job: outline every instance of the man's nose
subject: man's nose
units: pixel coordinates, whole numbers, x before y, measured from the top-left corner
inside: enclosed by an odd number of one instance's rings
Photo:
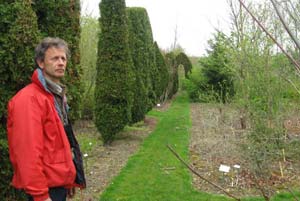
[[[58,62],[60,65],[64,65],[66,61],[64,60],[66,59],[60,58],[59,57]]]

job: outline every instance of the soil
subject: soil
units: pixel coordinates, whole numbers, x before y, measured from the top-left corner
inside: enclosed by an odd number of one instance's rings
[[[192,123],[190,145],[190,160],[191,164],[198,173],[207,179],[233,195],[238,197],[259,195],[262,196],[262,191],[266,196],[270,196],[280,189],[286,191],[291,189],[295,186],[299,186],[299,165],[297,161],[285,160],[287,161],[280,160],[275,163],[270,165],[270,175],[266,177],[262,176],[256,178],[251,172],[251,165],[243,153],[241,145],[245,145],[247,132],[249,127],[245,121],[244,117],[235,109],[228,106],[213,104],[191,104],[191,115]],[[202,191],[219,194],[225,194],[218,187],[217,189],[193,174],[193,183],[195,188]],[[229,167],[230,171],[228,173],[220,171],[221,165]],[[288,187],[288,189],[282,189]]]
[[[127,162],[129,157],[135,153],[138,149],[140,145],[147,136],[154,130],[157,123],[156,118],[146,117],[144,121],[139,123],[138,126],[139,129],[132,131],[125,131],[119,134],[115,140],[109,146],[97,145],[89,155],[89,156],[84,158],[85,170],[86,177],[87,183],[87,188],[83,190],[77,190],[74,198],[67,200],[72,201],[97,201],[104,190],[111,182],[113,178],[117,175]],[[74,130],[77,136],[82,137],[79,135],[89,135],[85,137],[95,138],[95,136],[100,136],[95,126],[92,122],[88,121],[79,121],[74,126]],[[168,101],[154,108],[160,111],[164,111],[168,109],[171,103],[172,102]]]
[[[212,104],[191,104],[191,115],[192,123],[190,145],[190,164],[197,172],[210,181],[216,184],[236,196],[255,195],[262,194],[254,187],[257,186],[252,176],[249,171],[249,164],[245,159],[239,146],[245,142],[245,137],[248,131],[243,118],[240,116],[238,111],[233,108],[227,106]],[[83,201],[97,200],[105,188],[110,184],[112,180],[120,171],[125,165],[129,157],[135,153],[145,138],[155,129],[156,119],[147,117],[138,130],[122,132],[114,142],[109,146],[98,145],[85,160],[86,167],[87,188],[77,193],[73,199],[68,199],[75,201],[79,200]],[[290,181],[299,181],[299,172],[291,171],[282,178],[278,166],[272,177],[265,181],[259,181],[256,183],[272,185],[279,185],[286,181],[286,177]],[[91,122],[80,122],[75,125],[75,131],[79,137],[81,135],[99,136],[95,127]],[[220,189],[216,188],[194,175],[193,176],[193,184],[196,189],[211,193],[224,194]],[[287,161],[281,165],[286,169],[292,170],[300,169]],[[164,111],[170,107],[170,101],[156,108],[157,110]],[[220,165],[224,165],[230,167],[229,173],[219,172]],[[271,193],[267,190],[266,194]]]

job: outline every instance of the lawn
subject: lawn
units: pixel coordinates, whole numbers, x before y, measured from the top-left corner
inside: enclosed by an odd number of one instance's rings
[[[103,201],[193,201],[197,200],[202,201],[219,201],[234,200],[221,195],[213,195],[195,190],[192,185],[192,178],[191,174],[174,156],[166,147],[169,143],[184,160],[189,161],[189,150],[188,152],[190,134],[189,131],[191,126],[189,100],[186,94],[182,93],[173,102],[171,106],[167,111],[163,112],[152,110],[148,115],[156,117],[159,121],[156,128],[149,137],[145,139],[138,152],[129,159],[126,165],[118,176],[114,178],[112,182],[109,186],[102,194],[100,200]],[[287,194],[281,194],[271,199],[275,201],[294,200],[291,196]],[[243,198],[244,201],[255,201],[264,200],[263,198]]]

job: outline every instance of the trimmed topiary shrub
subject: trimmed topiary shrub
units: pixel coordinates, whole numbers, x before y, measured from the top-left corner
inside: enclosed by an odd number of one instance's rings
[[[189,75],[192,71],[191,72],[192,68],[192,64],[188,57],[185,53],[182,52],[178,54],[176,58],[176,61],[178,65],[183,65],[185,74],[185,78],[189,78]]]
[[[117,0],[113,1],[109,0],[102,0],[100,4],[100,9],[101,15],[100,21],[101,32],[99,38],[96,85],[95,92],[95,123],[102,137],[105,144],[109,144],[114,139],[115,135],[123,129],[125,125],[131,122],[131,110],[133,97],[132,86],[134,82],[134,77],[132,71],[133,65],[129,49],[128,34],[127,19],[124,0]]]
[[[155,65],[155,55],[153,47],[153,38],[151,25],[146,9],[137,7],[127,8],[127,12],[129,20],[130,40],[130,47],[134,65],[141,69],[139,69],[142,80],[145,86],[147,92],[147,96],[146,98],[147,102],[146,107],[146,112],[150,111],[155,104],[157,100],[156,93],[157,82],[158,76],[158,71]]]
[[[23,1],[7,1],[0,3],[0,36],[1,34],[0,43],[0,58],[1,62],[0,65],[0,106],[1,120],[0,129],[0,151],[1,155],[0,160],[0,197],[9,200],[25,200],[25,196],[20,192],[13,189],[10,185],[12,177],[12,171],[9,159],[6,132],[6,107],[9,99],[19,90],[29,83],[34,67],[34,49],[40,38],[38,29],[36,16],[31,6],[30,1],[25,0]]]
[[[65,78],[65,84],[67,85],[68,91],[67,90],[68,103],[70,107],[70,118],[74,120],[80,117],[80,110],[81,98],[83,90],[81,79],[82,70],[80,66],[80,51],[79,47],[80,33],[80,0],[66,0],[62,1],[50,0],[45,0],[41,1],[35,1],[34,6],[38,19],[38,25],[44,37],[48,36],[53,37],[59,37],[65,40],[69,45],[71,53],[71,57],[68,61],[67,72]]]
[[[169,71],[169,81],[166,94],[169,99],[170,99],[174,96],[173,95],[177,93],[179,86],[178,70],[178,66],[176,62],[176,57],[174,53],[172,52],[170,52],[165,55],[166,59],[166,63],[168,67]]]
[[[152,38],[152,32],[151,27],[146,9],[142,8],[132,7],[134,8],[127,8],[126,11],[128,17],[129,39],[129,44],[132,60],[133,60],[135,77],[135,83],[133,87],[134,93],[133,105],[132,110],[132,123],[135,123],[144,119],[146,112],[152,109],[156,96],[153,90],[151,71],[154,67],[152,49],[150,45]]]
[[[157,90],[156,94],[158,98],[159,101],[162,102],[164,101],[164,96],[168,86],[169,78],[169,73],[168,68],[166,64],[165,60],[156,42],[154,42],[155,60],[157,70],[158,68],[159,75],[158,73],[159,79],[159,83],[158,83],[156,88]]]

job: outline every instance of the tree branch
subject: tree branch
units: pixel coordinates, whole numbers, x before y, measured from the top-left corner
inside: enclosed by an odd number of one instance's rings
[[[289,53],[284,50],[284,49],[277,41],[266,29],[260,22],[252,13],[245,5],[242,1],[243,0],[239,0],[240,3],[245,10],[250,14],[253,19],[262,29],[273,41],[281,50],[288,58],[294,65],[296,70],[297,70],[299,74],[300,71],[300,66],[297,62]]]
[[[214,183],[205,178],[197,172],[181,158],[175,150],[169,145],[167,145],[167,147],[176,157],[178,159],[193,173],[203,180],[215,187],[219,189],[225,193],[225,194],[234,199],[238,201],[241,201],[241,199],[236,197],[228,192],[226,190]]]
[[[270,0],[275,10],[277,15],[279,18],[281,22],[284,27],[284,28],[287,32],[292,40],[295,44],[300,51],[300,44],[299,42],[291,31],[287,25],[287,24],[284,19],[278,8],[276,3],[278,3],[274,0]]]

